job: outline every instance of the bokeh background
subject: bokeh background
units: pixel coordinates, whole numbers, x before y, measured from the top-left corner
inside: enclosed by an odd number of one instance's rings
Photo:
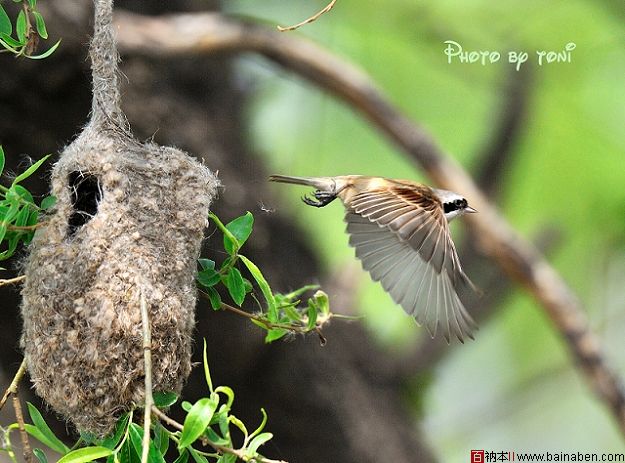
[[[594,330],[604,342],[607,359],[621,372],[625,371],[623,332],[625,325],[625,128],[625,10],[622,3],[586,1],[529,2],[449,1],[343,1],[317,22],[298,31],[366,70],[399,108],[424,127],[468,170],[477,169],[505,114],[509,87],[517,81],[526,108],[493,197],[505,217],[529,240],[548,228],[559,233],[551,261],[584,302]],[[443,461],[464,461],[470,448],[503,450],[622,450],[624,446],[612,420],[576,374],[561,341],[536,303],[519,288],[509,288],[509,295],[482,327],[475,342],[453,350],[439,366],[426,396],[421,426]],[[257,75],[255,94],[248,115],[255,141],[275,172],[297,175],[335,175],[351,173],[426,180],[420,170],[350,109],[291,75],[284,75],[254,58],[240,61],[241,73]],[[324,270],[331,271],[352,261],[339,205],[316,211],[299,203],[300,191],[285,190],[278,186],[288,208],[323,257]],[[400,349],[425,334],[394,306],[387,295],[363,273],[357,304],[376,340]],[[272,23],[294,24],[315,7],[309,2],[229,1],[226,8],[231,13],[261,17]],[[444,40],[455,40],[466,50],[500,51],[502,59],[491,65],[447,63]],[[562,51],[568,42],[577,44],[570,63],[538,64],[536,50]],[[518,74],[506,58],[509,51],[527,51],[529,58]],[[462,233],[462,224],[453,224],[456,236]]]
[[[285,69],[255,55],[148,59],[127,53],[123,58],[125,110],[139,138],[152,138],[203,155],[208,166],[220,170],[225,188],[216,210],[225,221],[249,209],[258,217],[249,252],[282,291],[311,280],[326,283],[340,310],[365,316],[358,324],[333,323],[327,349],[312,338],[266,347],[256,329],[230,316],[198,307],[198,338],[208,336],[214,377],[236,389],[240,415],[257,421],[259,406],[267,408],[277,443],[266,453],[292,461],[469,461],[469,450],[623,452],[625,443],[612,418],[575,369],[564,344],[543,311],[523,289],[507,281],[494,264],[480,256],[459,219],[451,228],[474,281],[486,290],[485,308],[475,342],[439,347],[422,371],[414,359],[427,357],[428,337],[359,267],[348,244],[339,203],[320,210],[307,207],[298,200],[305,191],[296,187],[265,184],[266,174],[313,175],[365,174],[428,181],[419,168],[351,109]],[[607,362],[625,378],[625,100],[625,10],[622,0],[512,1],[460,0],[340,0],[329,14],[291,34],[308,38],[365,70],[397,107],[432,134],[438,143],[487,187],[494,203],[520,233],[546,250],[552,263],[582,300],[593,330],[603,342]],[[57,0],[49,5],[51,39],[64,37],[57,55],[41,63],[18,63],[10,57],[0,56],[1,142],[16,171],[27,153],[34,157],[61,149],[84,122],[90,106],[88,66],[84,59],[91,11],[68,0]],[[215,9],[273,26],[293,24],[324,7],[325,1],[244,0],[147,2],[120,0],[115,5],[147,15]],[[6,329],[0,341],[3,387],[19,363],[17,289],[0,289],[0,322]],[[467,50],[500,51],[502,60],[491,65],[447,63],[444,41],[455,40]],[[538,65],[535,50],[562,51],[569,41],[577,44],[570,62]],[[398,457],[389,457],[394,435],[419,441]],[[527,51],[529,58],[518,73],[507,60],[508,51]],[[190,379],[187,396],[197,395],[200,379]],[[342,394],[357,382],[362,395]],[[13,261],[6,276],[19,273],[19,262]],[[385,408],[392,419],[378,420]],[[4,409],[1,424],[12,419]],[[365,448],[367,440],[382,453]],[[43,194],[46,185],[32,185]],[[207,255],[214,248],[207,239]]]

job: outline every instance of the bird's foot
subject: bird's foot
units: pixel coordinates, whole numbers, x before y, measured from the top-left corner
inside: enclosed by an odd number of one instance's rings
[[[302,201],[308,205],[320,208],[325,206],[334,201],[337,197],[336,193],[331,192],[327,192],[316,190],[313,194],[316,200],[314,200],[309,197],[305,195],[302,197]]]

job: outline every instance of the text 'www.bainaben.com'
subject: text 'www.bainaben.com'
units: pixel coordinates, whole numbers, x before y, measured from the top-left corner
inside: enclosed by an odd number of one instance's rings
[[[625,462],[625,453],[600,453],[578,452],[529,452],[507,451],[481,450],[471,450],[470,455],[470,463],[482,463],[520,461],[553,462]]]

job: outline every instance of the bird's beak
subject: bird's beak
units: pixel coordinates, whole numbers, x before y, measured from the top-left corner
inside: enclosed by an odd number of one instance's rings
[[[475,209],[469,206],[467,206],[464,210],[465,213],[476,213],[479,212]]]

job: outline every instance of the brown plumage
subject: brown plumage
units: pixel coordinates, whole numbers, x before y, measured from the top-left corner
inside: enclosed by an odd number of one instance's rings
[[[303,201],[311,206],[322,207],[339,197],[346,208],[347,231],[350,236],[350,244],[373,280],[378,281],[397,303],[421,325],[425,325],[432,337],[440,330],[447,341],[454,335],[463,343],[466,336],[472,338],[477,327],[458,296],[458,292],[465,288],[474,287],[462,269],[455,247],[449,232],[448,221],[467,212],[475,212],[460,195],[444,190],[435,189],[411,181],[352,175],[333,177],[294,177],[275,175],[270,177],[271,181],[311,186],[315,188],[314,199],[303,196]]]

